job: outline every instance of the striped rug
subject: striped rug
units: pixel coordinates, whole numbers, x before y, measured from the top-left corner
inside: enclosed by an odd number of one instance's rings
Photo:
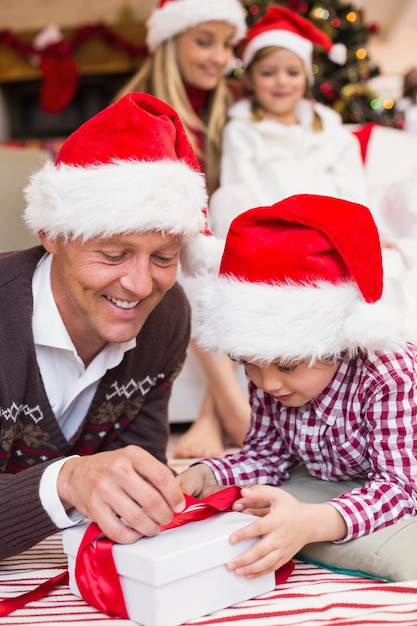
[[[385,626],[393,624],[417,626],[417,581],[402,583],[388,583],[331,572],[300,561],[295,561],[295,570],[285,583],[278,586],[273,592],[188,623],[196,626],[227,625],[246,626]],[[131,620],[110,618],[100,613],[72,595],[67,586],[60,586],[41,600],[29,604],[8,617],[0,618],[0,626],[19,626],[45,624],[56,626],[107,624],[125,626],[135,624]],[[0,562],[0,597],[9,598],[25,593],[66,568],[66,558],[62,549],[61,535],[57,535],[47,539],[21,555]]]

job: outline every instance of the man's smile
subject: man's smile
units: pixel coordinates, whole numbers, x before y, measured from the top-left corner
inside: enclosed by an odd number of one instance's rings
[[[119,307],[125,309],[132,309],[136,307],[140,302],[140,300],[138,300],[131,302],[126,301],[114,298],[110,296],[105,296],[107,300]]]

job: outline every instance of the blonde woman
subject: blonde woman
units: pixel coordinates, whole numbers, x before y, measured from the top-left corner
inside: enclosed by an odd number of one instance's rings
[[[233,48],[246,34],[245,12],[239,0],[161,0],[147,22],[147,36],[146,41],[150,55],[137,73],[119,93],[118,98],[133,90],[150,93],[171,105],[179,114],[202,168],[206,175],[209,195],[218,187],[222,132],[226,122],[227,110],[236,98],[237,94],[231,83],[226,81],[224,77],[233,59]],[[213,353],[200,351],[192,340],[191,346],[196,355],[207,380],[207,388],[196,420],[180,440],[175,453],[177,457],[188,457],[217,456],[223,453],[225,443],[238,446],[242,445],[249,424],[250,410],[247,395],[243,391],[235,372],[235,365],[225,356],[220,357]],[[180,277],[192,306],[194,299],[194,280]]]
[[[206,174],[209,194],[217,187],[221,152],[221,137],[228,110],[236,95],[231,82],[226,83],[224,76],[233,58],[233,46],[245,36],[246,28],[243,8],[238,0],[161,0],[159,7],[154,10],[147,23],[148,30],[146,40],[150,55],[139,70],[118,94],[118,98],[132,91],[143,91],[156,96],[169,104],[176,110],[187,130],[189,138]]]

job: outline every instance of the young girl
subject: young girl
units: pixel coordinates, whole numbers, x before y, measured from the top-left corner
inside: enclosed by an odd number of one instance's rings
[[[210,224],[216,236],[225,236],[229,224],[238,212],[257,205],[270,204],[295,193],[309,193],[324,194],[367,203],[367,185],[358,142],[343,126],[339,115],[331,109],[306,98],[306,92],[313,81],[312,64],[313,45],[324,47],[332,59],[343,62],[346,51],[341,44],[333,45],[330,39],[306,19],[283,7],[269,6],[266,13],[248,32],[243,53],[244,81],[251,94],[250,98],[240,100],[229,111],[230,120],[224,130],[220,181],[221,187],[212,198],[210,206]]]
[[[131,91],[141,91],[151,93],[172,106],[179,114],[202,168],[206,175],[209,194],[217,187],[221,152],[221,136],[226,119],[227,110],[235,96],[224,76],[232,60],[234,46],[247,33],[244,10],[239,0],[161,0],[158,7],[153,11],[147,23],[147,43],[150,55],[140,70],[117,96],[119,97]],[[207,455],[220,455],[224,450],[223,439],[234,445],[241,446],[248,427],[250,412],[247,396],[243,391],[235,372],[235,366],[228,358],[200,351],[192,339],[191,346],[197,357],[207,381],[207,387],[197,419],[180,440],[175,453],[177,457],[199,457]],[[194,284],[192,279],[180,275],[180,280],[192,305],[194,300]]]
[[[336,556],[340,546],[360,538],[360,547],[349,569],[362,570],[370,567],[379,531],[386,533],[378,557],[380,578],[389,577],[388,570],[404,571],[404,563],[415,548],[417,524],[401,535],[402,526],[417,516],[417,346],[406,342],[408,330],[402,313],[385,302],[380,242],[372,215],[363,205],[326,196],[303,194],[242,213],[231,224],[218,276],[206,276],[202,282],[201,311],[197,324],[197,334],[201,347],[220,350],[243,362],[250,381],[252,423],[241,452],[193,465],[178,477],[183,491],[201,498],[222,485],[246,485],[235,509],[265,515],[229,538],[233,544],[250,537],[263,536],[259,543],[227,564],[238,575],[254,577],[278,568],[309,544],[330,547]],[[394,535],[396,548],[389,563],[384,559]],[[319,548],[314,559],[324,561]],[[338,567],[348,569],[341,558]],[[299,491],[300,475],[305,487]]]

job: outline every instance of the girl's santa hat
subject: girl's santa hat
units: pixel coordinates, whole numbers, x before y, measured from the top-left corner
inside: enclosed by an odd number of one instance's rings
[[[147,22],[147,30],[146,43],[150,52],[154,52],[157,47],[165,41],[185,31],[190,28],[207,21],[224,21],[235,27],[234,44],[244,38],[246,31],[245,13],[242,5],[239,0],[160,0],[158,6],[152,13]]]
[[[406,331],[400,311],[395,311],[384,302],[382,260],[378,232],[370,212],[362,205],[332,197],[304,194],[291,196],[271,206],[252,209],[239,215],[230,226],[218,275],[206,275],[202,281],[196,328],[197,339],[202,348],[226,353],[237,359],[259,360],[268,363],[278,358],[287,361],[336,357],[346,352],[352,355],[360,350],[369,351],[397,349],[403,343]]]
[[[156,231],[183,236],[185,243],[182,264],[185,272],[192,272],[200,268],[218,267],[223,243],[215,239],[207,228],[206,216],[207,198],[204,176],[200,171],[197,160],[177,114],[172,108],[155,97],[140,93],[130,93],[88,120],[66,139],[57,156],[55,163],[49,162],[32,176],[25,192],[27,203],[24,216],[27,224],[34,233],[44,231],[50,239],[62,236],[66,239],[80,238],[84,241],[97,236],[110,237],[116,234]]]
[[[244,68],[248,67],[258,51],[269,46],[281,47],[290,50],[302,59],[310,84],[313,84],[312,67],[312,57],[314,45],[324,48],[327,52],[330,60],[342,66],[346,61],[346,47],[342,44],[333,44],[332,40],[322,31],[316,27],[308,20],[289,9],[279,6],[269,6],[264,16],[251,27],[248,31],[242,60]]]

